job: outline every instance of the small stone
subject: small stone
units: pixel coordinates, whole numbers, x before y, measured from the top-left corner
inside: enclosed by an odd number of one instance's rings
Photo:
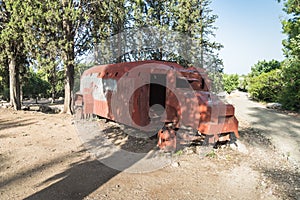
[[[283,106],[279,103],[268,103],[266,106],[266,108],[273,109],[279,109]]]
[[[248,154],[249,152],[245,145],[243,144],[238,140],[234,143],[232,144],[230,144],[230,148],[234,150],[236,150],[244,154]]]
[[[179,162],[174,162],[170,165],[173,167],[179,167],[180,166]]]
[[[187,149],[183,152],[187,155],[190,155],[194,153],[193,149]]]

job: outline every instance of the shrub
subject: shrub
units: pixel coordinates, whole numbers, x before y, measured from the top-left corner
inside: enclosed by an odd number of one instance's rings
[[[223,86],[225,91],[230,94],[233,90],[237,89],[237,88],[239,84],[239,76],[237,74],[233,74],[227,75],[228,74],[223,74]]]
[[[248,91],[251,97],[256,100],[263,101],[272,102],[276,102],[279,100],[279,96],[281,92],[282,88],[282,83],[281,70],[277,69],[266,73],[263,73],[257,76],[250,78],[250,83]]]
[[[246,92],[248,91],[249,83],[249,79],[250,79],[247,75],[243,75],[239,77],[239,82],[238,89],[241,91]]]
[[[39,96],[45,97],[46,95],[47,97],[47,90],[51,89],[50,88],[50,84],[46,81],[39,77],[35,72],[31,71],[30,70],[27,74],[26,80],[22,81],[24,82],[23,85],[22,89],[23,91],[23,96],[26,97],[31,97],[35,98]]]
[[[296,60],[291,60],[293,61],[287,61],[284,66],[282,76],[283,74],[283,85],[282,92],[280,96],[280,103],[284,104],[283,105],[283,108],[291,110],[295,110],[299,111],[300,109],[300,62]]]

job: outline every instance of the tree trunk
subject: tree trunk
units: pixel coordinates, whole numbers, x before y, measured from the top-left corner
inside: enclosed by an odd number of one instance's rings
[[[10,80],[9,84],[10,88],[10,103],[12,107],[16,110],[20,110],[21,108],[20,90],[19,70],[16,66],[16,62],[14,57],[12,55],[12,57],[9,62],[9,76]]]
[[[57,79],[56,72],[57,74],[56,69],[56,65],[54,64],[52,69],[52,73],[51,88],[52,88],[51,91],[51,96],[52,100],[51,103],[54,103],[55,102],[56,88]],[[54,61],[53,61],[54,63],[56,62]]]
[[[65,67],[65,93],[64,104],[64,108],[63,112],[65,113],[72,114],[74,113],[73,105],[74,97],[73,89],[74,85],[74,63],[73,65],[74,60],[73,58],[72,62],[70,59],[70,61]]]
[[[74,85],[74,73],[75,75],[74,66],[74,61],[75,57],[74,48],[69,48],[65,53],[64,59],[65,71],[65,93],[64,104],[64,108],[63,112],[65,113],[72,114],[74,113],[73,103],[74,105],[74,95],[73,91]]]
[[[203,18],[204,20],[203,11],[203,2],[204,1],[200,0],[200,68],[204,68],[204,42],[203,44],[204,40],[204,23]]]
[[[63,28],[64,40],[65,42],[63,52],[63,59],[65,71],[65,91],[64,106],[63,113],[73,114],[74,112],[73,104],[74,98],[73,90],[74,84],[74,68],[75,52],[75,48],[74,44],[75,36],[74,25],[72,19],[70,19],[70,15],[66,14],[68,13],[69,0],[64,0],[62,1],[63,9],[67,11],[66,12],[63,16],[63,20],[62,24]]]

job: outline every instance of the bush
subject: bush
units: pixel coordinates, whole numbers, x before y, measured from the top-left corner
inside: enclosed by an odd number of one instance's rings
[[[273,102],[277,102],[281,93],[282,87],[282,83],[281,70],[277,69],[278,70],[273,70],[269,72],[260,74],[260,75],[250,78],[250,83],[248,91],[251,97],[256,100],[261,101]]]
[[[241,91],[246,92],[248,91],[249,83],[249,79],[250,79],[247,75],[243,75],[239,77],[239,82],[238,89]]]
[[[280,69],[281,67],[281,63],[279,61],[272,59],[274,60],[268,61],[264,60],[262,61],[258,61],[258,63],[251,67],[251,71],[250,76],[258,76],[263,73],[267,73],[276,69]]]
[[[282,93],[280,96],[280,102],[284,106],[282,107],[286,109],[299,111],[300,109],[300,62],[296,60],[292,60],[294,61],[287,61],[284,66],[282,76],[283,74],[283,82]]]
[[[237,89],[237,88],[239,84],[239,76],[236,74],[226,75],[228,74],[223,74],[223,82],[224,90],[228,93],[230,94],[233,90]]]
[[[24,97],[30,97],[35,98],[39,96],[42,97],[46,97],[47,95],[47,90],[51,89],[50,88],[50,84],[46,81],[39,77],[35,72],[31,71],[29,71],[27,75],[26,80],[22,80],[24,81],[24,84],[22,88]]]

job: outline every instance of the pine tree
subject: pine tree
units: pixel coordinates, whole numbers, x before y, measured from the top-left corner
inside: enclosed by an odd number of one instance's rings
[[[25,50],[24,42],[23,38],[24,34],[24,30],[21,24],[23,18],[21,10],[22,6],[22,1],[5,0],[7,1],[0,1],[1,16],[0,25],[1,32],[0,33],[0,43],[1,48],[0,55],[1,59],[0,60],[5,61],[4,65],[8,66],[9,70],[9,78],[10,98],[11,107],[12,105],[15,110],[21,110],[21,97],[20,76],[20,72],[24,66],[27,62],[26,57],[27,53]]]
[[[215,53],[222,48],[221,44],[211,41],[211,38],[215,36],[214,31],[216,28],[214,24],[217,18],[217,15],[212,14],[212,11],[209,7],[212,1],[208,0],[180,0],[175,4],[176,22],[174,28],[177,31],[181,32],[186,35],[193,40],[196,45],[194,45],[196,48],[191,49],[190,54],[192,54],[192,58],[196,58],[195,60],[191,60],[193,63],[202,68],[207,65],[206,61],[209,61],[209,59],[207,60],[206,56],[215,56]]]
[[[52,73],[55,73],[56,62],[61,59],[65,74],[65,85],[64,112],[72,114],[73,112],[73,95],[74,79],[75,57],[81,55],[92,46],[93,33],[88,25],[100,23],[95,20],[91,22],[88,17],[95,16],[98,10],[93,10],[94,6],[93,4],[99,2],[89,1],[65,0],[60,1],[54,0],[46,1],[46,2],[39,0],[30,0],[25,2],[24,3],[24,10],[29,10],[23,23],[27,33],[26,40],[27,45],[35,59],[41,63],[49,65],[53,67]]]

